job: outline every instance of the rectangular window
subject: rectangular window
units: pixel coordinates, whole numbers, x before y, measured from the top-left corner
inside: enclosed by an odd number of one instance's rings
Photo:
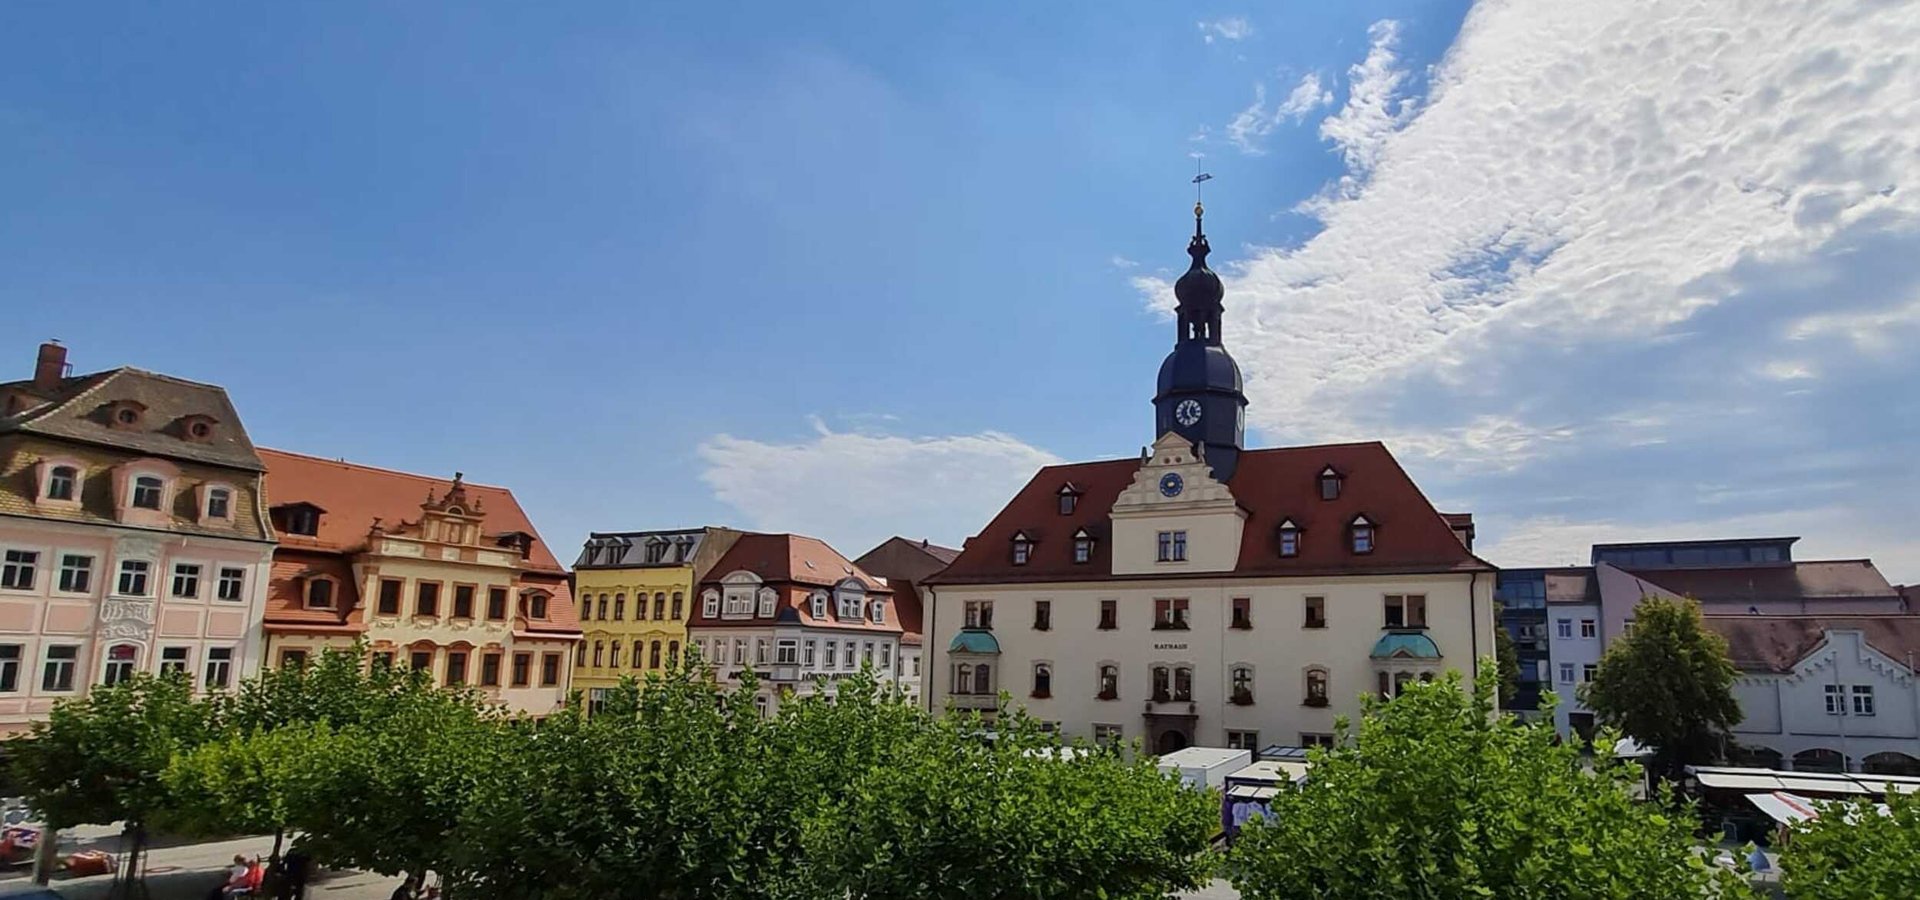
[[[882,643],[879,648],[880,657],[879,668],[883,671],[891,671],[893,667],[892,644]]]
[[[1308,748],[1318,747],[1329,749],[1334,748],[1334,735],[1326,733],[1301,733],[1301,746]]]
[[[1189,626],[1188,609],[1189,603],[1188,599],[1155,599],[1155,630],[1187,630]]]
[[[768,645],[766,639],[756,638],[754,641],[754,660],[756,665],[763,666],[767,664],[768,660]]]
[[[65,554],[62,558],[59,580],[59,591],[69,593],[85,593],[90,592],[93,557],[85,555]]]
[[[1236,730],[1227,730],[1226,735],[1226,748],[1237,750],[1245,750],[1258,753],[1261,748],[1258,731]]]
[[[1244,630],[1251,629],[1250,598],[1244,597],[1236,597],[1231,599],[1231,628]]]
[[[1573,636],[1573,623],[1571,619],[1558,619],[1556,622],[1556,636],[1563,639],[1571,639]]]
[[[34,590],[39,552],[19,550],[7,550],[4,554],[4,563],[0,565],[0,588],[23,591]]]
[[[512,662],[511,681],[511,687],[526,687],[530,685],[531,673],[531,663],[532,653],[519,652],[514,654]]]
[[[541,676],[541,685],[545,687],[556,686],[559,682],[560,665],[562,659],[561,654],[551,652],[543,654]]]
[[[178,563],[174,566],[171,587],[171,596],[175,598],[197,599],[199,591],[201,568],[198,564]]]
[[[416,594],[416,610],[415,615],[425,617],[433,617],[438,615],[438,599],[440,588],[440,584],[436,582],[421,582],[417,585]]]
[[[380,581],[377,605],[377,613],[384,615],[396,615],[400,613],[401,598],[403,590],[403,581],[399,579],[385,578]]]
[[[1073,561],[1078,564],[1083,564],[1090,561],[1092,546],[1092,540],[1087,538],[1075,538],[1073,546]]]
[[[160,674],[177,673],[186,674],[189,670],[189,648],[179,646],[163,648],[161,653]]]
[[[746,665],[746,643],[745,639],[736,638],[733,642],[732,664],[737,667]]]
[[[1622,636],[1626,638],[1630,638],[1634,635],[1635,623],[1632,619],[1628,619],[1623,623],[1622,630]]]
[[[1034,610],[1033,629],[1039,631],[1047,631],[1051,629],[1051,602],[1047,600],[1036,600]]]
[[[209,518],[218,519],[225,519],[229,517],[230,499],[230,492],[225,489],[216,488],[209,491],[208,496],[207,514]]]
[[[410,654],[410,667],[415,670],[425,670],[430,669],[432,659],[432,655],[431,651],[415,651]]]
[[[1852,685],[1851,689],[1852,699],[1852,713],[1857,716],[1875,716],[1874,697],[1874,688],[1870,685]]]
[[[148,596],[148,578],[151,566],[149,562],[136,560],[121,561],[118,582],[118,593],[122,595],[143,597]]]
[[[19,689],[20,671],[23,655],[23,644],[0,644],[0,693],[16,693]]]
[[[1096,744],[1111,746],[1117,745],[1123,740],[1124,732],[1123,726],[1116,724],[1101,724],[1095,723],[1093,727],[1093,736]]]
[[[1424,595],[1412,594],[1405,597],[1408,627],[1419,628],[1427,628],[1426,599]]]
[[[812,668],[817,665],[818,655],[818,641],[810,639],[805,643],[804,654],[802,663],[805,667]]]
[[[1320,596],[1307,596],[1304,605],[1305,614],[1303,627],[1311,629],[1321,629],[1326,627],[1325,598]]]
[[[1098,629],[1103,630],[1113,630],[1117,628],[1117,600],[1111,599],[1102,599],[1100,603]]]
[[[453,604],[453,616],[457,618],[472,618],[476,588],[469,585],[456,585]]]
[[[856,642],[849,640],[843,644],[843,667],[849,670],[857,669],[856,658],[857,649]]]
[[[828,640],[825,644],[824,668],[830,670],[837,668],[838,652],[838,641]]]
[[[993,605],[992,601],[966,601],[964,608],[964,627],[970,629],[991,630]]]
[[[479,684],[486,687],[494,687],[499,685],[501,670],[501,653],[485,653],[482,658]]]
[[[1591,639],[1597,637],[1597,621],[1593,619],[1582,619],[1580,622],[1580,637],[1583,639]]]
[[[140,477],[135,479],[132,500],[132,506],[145,509],[158,510],[161,505],[163,484],[159,479],[150,477]]]
[[[395,655],[394,651],[384,651],[371,654],[371,669],[378,671],[388,671],[392,669],[394,663]]]
[[[468,653],[463,651],[448,651],[447,658],[446,685],[462,685],[466,683],[468,670]]]
[[[216,584],[216,599],[223,601],[237,602],[243,600],[246,575],[246,569],[235,567],[221,567],[218,571],[218,578]]]
[[[1826,714],[1834,716],[1845,715],[1845,700],[1843,686],[1834,684],[1828,684],[1823,686]]]
[[[1561,663],[1559,666],[1559,679],[1561,683],[1568,684],[1573,683],[1575,675],[1575,666],[1571,663]]]
[[[219,690],[227,688],[231,682],[232,672],[233,648],[229,647],[208,648],[204,679],[204,687],[208,690]]]
[[[1406,621],[1404,597],[1400,595],[1386,595],[1384,599],[1384,626],[1388,628],[1399,628],[1406,627]]]
[[[1030,561],[1031,543],[1025,540],[1017,539],[1012,543],[1013,565],[1025,565]]]
[[[285,650],[281,652],[280,662],[281,668],[303,669],[307,661],[307,650]]]
[[[1298,555],[1299,545],[1299,530],[1292,528],[1283,528],[1279,533],[1279,554],[1283,557],[1293,557]]]
[[[1167,531],[1159,532],[1157,541],[1158,555],[1158,562],[1186,561],[1186,531]]]
[[[491,620],[504,620],[507,615],[508,591],[503,587],[491,587],[489,591],[486,612],[487,618]]]
[[[47,647],[43,671],[42,690],[50,692],[67,692],[73,690],[75,673],[79,649],[78,645],[58,645]]]
[[[788,639],[777,642],[776,657],[776,664],[783,665],[798,665],[798,641]]]
[[[1585,664],[1582,666],[1581,679],[1583,683],[1591,683],[1595,679],[1597,672],[1597,664]]]

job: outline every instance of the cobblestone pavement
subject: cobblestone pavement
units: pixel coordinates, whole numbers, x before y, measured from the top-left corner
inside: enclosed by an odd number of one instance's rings
[[[224,841],[161,846],[150,850],[147,883],[152,900],[201,900],[223,876],[224,868],[235,854],[267,856],[272,848],[272,837],[253,837]],[[356,871],[323,872],[310,885],[308,895],[313,900],[386,900],[400,880]],[[76,879],[56,878],[50,886],[63,897],[72,900],[104,900],[112,883],[110,875]],[[92,846],[113,853],[119,849],[118,833],[105,829],[83,830],[62,841],[63,851]],[[1189,900],[1237,900],[1238,894],[1222,881],[1208,888],[1185,896]],[[31,886],[26,869],[0,875],[0,900],[15,890]]]

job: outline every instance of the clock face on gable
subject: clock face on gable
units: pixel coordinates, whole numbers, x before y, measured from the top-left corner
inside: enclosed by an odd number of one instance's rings
[[[1190,398],[1181,401],[1175,408],[1174,414],[1176,419],[1181,425],[1191,427],[1202,419],[1203,410],[1202,406],[1197,400]]]
[[[1160,492],[1165,496],[1170,498],[1178,496],[1183,490],[1184,486],[1182,477],[1177,473],[1169,473],[1163,476],[1159,483]]]

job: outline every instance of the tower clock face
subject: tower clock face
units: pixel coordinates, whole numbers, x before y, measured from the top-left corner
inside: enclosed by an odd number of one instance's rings
[[[1190,427],[1199,422],[1202,417],[1203,409],[1199,401],[1190,398],[1182,401],[1175,407],[1175,418],[1181,425]]]
[[[1167,473],[1159,482],[1160,492],[1165,496],[1170,498],[1178,496],[1183,491],[1184,485],[1182,477],[1177,473]]]

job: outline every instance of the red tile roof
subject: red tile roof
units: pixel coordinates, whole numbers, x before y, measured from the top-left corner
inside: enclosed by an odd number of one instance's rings
[[[1439,514],[1381,442],[1366,442],[1246,451],[1240,456],[1237,472],[1229,486],[1238,505],[1248,513],[1235,575],[1303,575],[1493,571],[1493,567],[1464,548],[1446,519]],[[1140,460],[1121,459],[1044,467],[968,545],[945,571],[927,580],[933,584],[1105,580],[1150,577],[1218,577],[1220,573],[1165,576],[1112,576],[1109,514],[1118,495],[1132,482]],[[1368,555],[1351,554],[1347,524],[1362,513],[1376,525],[1376,549]],[[1289,518],[1302,529],[1298,556],[1280,558],[1276,543],[1278,525]],[[1317,475],[1330,465],[1345,478],[1338,499],[1321,501]],[[1083,527],[1096,539],[1091,560],[1083,565],[1072,562],[1072,534]],[[1016,566],[1011,563],[1011,540],[1017,532],[1036,542],[1028,565]],[[1058,512],[1058,488],[1069,481],[1082,491],[1073,515]]]
[[[359,614],[356,580],[349,559],[338,553],[304,551],[283,547],[276,550],[271,567],[264,617],[267,630],[294,631],[310,631],[318,629],[336,629],[355,632],[364,630],[364,623]],[[303,592],[306,579],[316,574],[331,576],[336,582],[334,610],[309,609],[305,606]]]
[[[421,505],[429,491],[444,497],[453,481],[289,452],[262,448],[257,453],[266,466],[266,496],[269,509],[305,501],[324,510],[316,537],[280,534],[281,545],[348,552],[363,546],[376,517],[389,528],[421,519]],[[556,572],[564,571],[509,489],[466,482],[464,486],[469,496],[483,501],[485,533],[493,535],[522,531],[535,537],[528,562],[535,568]]]
[[[1710,615],[1702,617],[1706,625],[1727,639],[1731,660],[1744,671],[1789,672],[1823,641],[1827,630],[1861,631],[1869,646],[1897,662],[1906,665],[1910,654],[1920,655],[1920,616],[1906,615],[1854,617],[1727,615]]]
[[[854,561],[856,566],[886,580],[894,592],[894,606],[903,631],[903,641],[910,644],[919,644],[923,625],[923,603],[918,584],[945,568],[960,554],[960,550],[932,544],[925,539],[917,541],[897,536],[886,540]]]
[[[818,538],[791,534],[744,533],[710,570],[700,589],[720,588],[724,576],[742,570],[752,572],[780,594],[775,621],[815,627],[894,633],[903,631],[899,615],[887,615],[885,623],[876,624],[868,620],[847,623],[836,618],[830,601],[826,619],[813,619],[808,598],[815,588],[829,588],[850,576],[861,583],[871,598],[890,599],[894,592],[886,582],[864,571]],[[767,627],[766,619],[727,619],[704,616],[704,601],[696,600],[689,628],[732,627]]]
[[[1630,574],[1672,592],[1705,602],[1746,603],[1772,600],[1892,598],[1898,593],[1869,560],[1858,559],[1704,568],[1626,569]]]

